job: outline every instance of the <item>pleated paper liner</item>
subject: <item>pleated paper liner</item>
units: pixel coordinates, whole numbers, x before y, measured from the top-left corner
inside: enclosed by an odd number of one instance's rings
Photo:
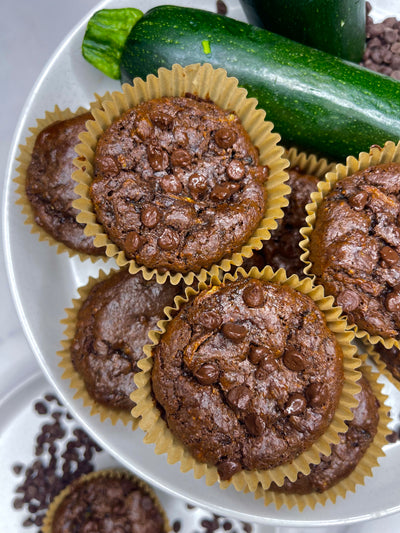
[[[375,165],[393,162],[400,162],[400,142],[396,144],[388,140],[383,147],[375,146],[371,147],[369,153],[364,152],[360,153],[358,159],[352,156],[347,157],[346,161],[346,165],[340,164],[336,165],[336,172],[327,172],[325,180],[318,182],[318,191],[311,194],[311,203],[306,206],[307,215],[306,220],[306,225],[300,231],[305,240],[300,241],[300,246],[304,252],[300,257],[306,266],[303,272],[315,280],[315,276],[312,273],[312,265],[309,259],[309,252],[310,236],[314,228],[317,210],[331,190],[333,190],[338,180]],[[355,330],[356,337],[365,340],[373,344],[380,342],[387,348],[394,346],[400,347],[400,341],[395,338],[385,338],[378,335],[373,335],[353,324],[351,327]]]
[[[58,494],[50,504],[43,521],[42,530],[43,533],[53,533],[53,521],[57,510],[61,504],[73,491],[76,487],[87,481],[99,478],[124,479],[131,480],[135,483],[142,493],[150,497],[156,508],[160,513],[164,522],[164,530],[166,533],[172,530],[171,529],[167,515],[157,496],[151,487],[141,479],[126,470],[120,469],[106,469],[83,475],[69,485]]]
[[[122,92],[112,92],[112,100],[103,101],[102,109],[92,111],[96,121],[88,121],[88,132],[80,135],[82,143],[75,148],[80,157],[74,161],[78,169],[72,176],[78,183],[75,191],[81,198],[75,201],[73,205],[82,212],[77,216],[78,221],[86,224],[85,233],[95,237],[95,246],[106,246],[106,256],[115,257],[118,266],[129,265],[129,271],[133,274],[140,270],[147,281],[155,275],[157,282],[162,283],[169,277],[172,284],[176,284],[183,278],[188,285],[192,284],[194,279],[205,282],[208,272],[204,267],[198,272],[183,273],[169,271],[161,273],[157,270],[138,265],[135,261],[127,258],[124,251],[119,249],[109,238],[102,225],[97,222],[94,208],[89,195],[89,187],[93,178],[93,164],[97,141],[105,130],[125,111],[147,100],[164,96],[182,96],[189,92],[203,98],[210,99],[221,108],[235,111],[252,141],[260,150],[260,164],[270,167],[270,175],[265,185],[267,192],[267,203],[263,219],[247,243],[229,258],[221,260],[219,264],[224,271],[229,271],[232,265],[238,266],[243,263],[243,258],[250,257],[255,249],[261,249],[263,240],[270,238],[270,230],[276,227],[276,220],[283,217],[282,207],[287,205],[286,195],[290,192],[290,188],[283,183],[289,178],[284,170],[288,165],[288,161],[282,158],[283,148],[277,145],[280,139],[278,133],[272,133],[273,123],[265,121],[265,111],[256,108],[258,102],[253,98],[247,98],[247,90],[238,87],[238,79],[228,78],[226,71],[220,68],[215,70],[210,64],[194,64],[184,68],[175,64],[171,70],[160,68],[157,76],[149,75],[145,81],[136,77],[133,86],[126,84],[122,86]]]
[[[285,150],[284,156],[290,161],[290,168],[298,167],[302,173],[315,176],[322,180],[327,172],[334,172],[337,163],[330,163],[324,158],[318,158],[313,154],[307,154],[303,152],[299,152],[294,146]]]
[[[222,281],[219,277],[213,276],[209,285],[200,282],[198,291],[191,287],[187,287],[185,297],[179,296],[175,297],[175,308],[167,307],[164,312],[168,318],[156,324],[161,331],[150,331],[149,336],[153,344],[144,346],[144,351],[147,357],[139,362],[139,366],[143,371],[136,374],[135,379],[138,388],[131,394],[131,398],[137,405],[132,411],[133,416],[141,418],[139,425],[146,432],[144,443],[155,444],[155,454],[166,453],[169,465],[180,461],[182,473],[193,469],[193,474],[196,479],[205,476],[206,485],[212,485],[219,481],[220,487],[225,489],[232,483],[237,491],[247,488],[253,492],[260,482],[264,488],[268,488],[273,481],[281,486],[286,475],[291,480],[296,479],[298,472],[308,474],[310,470],[309,465],[320,461],[320,454],[330,455],[330,444],[339,442],[338,434],[348,430],[345,421],[354,418],[351,409],[359,403],[354,396],[361,389],[356,383],[361,374],[355,369],[361,364],[356,355],[356,347],[350,343],[354,337],[354,332],[348,329],[346,321],[340,315],[340,309],[332,307],[333,297],[324,297],[322,286],[314,287],[309,277],[299,281],[297,276],[286,277],[285,271],[281,269],[275,272],[268,266],[261,271],[254,267],[247,273],[240,266],[234,274],[225,274]],[[153,362],[152,351],[159,341],[173,315],[192,297],[201,291],[228,281],[236,280],[239,276],[255,278],[287,286],[309,296],[324,315],[328,326],[333,332],[343,351],[344,382],[338,406],[331,423],[326,432],[307,450],[290,463],[269,470],[257,471],[242,471],[235,474],[227,481],[220,481],[216,467],[196,461],[187,449],[172,433],[167,426],[154,402],[151,387],[151,377]]]
[[[70,353],[75,333],[78,313],[83,303],[87,298],[91,290],[96,284],[109,278],[119,270],[112,268],[108,274],[100,269],[97,278],[90,277],[88,282],[85,286],[78,288],[79,298],[72,300],[72,307],[66,309],[66,318],[62,319],[61,323],[67,326],[64,331],[64,339],[61,340],[62,350],[58,351],[57,355],[61,357],[61,361],[58,365],[64,369],[62,379],[70,380],[70,387],[75,390],[74,400],[82,400],[85,407],[91,407],[90,415],[93,416],[99,415],[102,422],[109,418],[114,426],[119,420],[125,425],[131,424],[133,430],[137,428],[139,420],[132,416],[129,410],[119,409],[108,407],[99,403],[94,399],[88,393],[83,379],[73,366]]]
[[[329,501],[336,503],[338,498],[345,498],[348,492],[354,493],[358,485],[364,485],[365,477],[373,477],[373,468],[379,466],[378,458],[386,456],[383,448],[387,443],[386,437],[390,431],[387,426],[391,421],[389,415],[390,407],[385,403],[389,397],[382,393],[383,385],[377,381],[379,373],[373,371],[370,365],[366,364],[366,353],[361,356],[364,365],[361,368],[363,376],[367,379],[371,386],[373,392],[379,403],[379,419],[377,432],[372,442],[351,474],[341,481],[327,490],[321,493],[314,492],[305,495],[280,493],[269,490],[264,490],[260,484],[254,494],[256,499],[263,498],[266,506],[274,504],[278,510],[284,505],[289,509],[297,506],[301,512],[307,507],[314,509],[317,504],[324,505]]]
[[[381,357],[377,350],[380,344],[379,342],[373,345],[365,341],[363,343],[367,353],[371,358],[374,362],[380,374],[382,375],[392,384],[400,391],[400,382],[393,374],[390,370],[386,363]],[[399,361],[400,359],[400,350],[399,352]],[[394,346],[395,350],[397,348]]]
[[[53,111],[46,111],[44,118],[37,119],[37,126],[29,128],[32,135],[26,138],[25,143],[19,146],[20,153],[16,160],[20,163],[16,170],[18,174],[14,180],[17,185],[16,192],[18,196],[16,204],[22,206],[22,213],[25,217],[24,225],[31,226],[31,233],[37,235],[40,242],[44,241],[57,248],[57,254],[67,252],[70,257],[77,256],[83,261],[89,259],[94,263],[99,260],[107,260],[107,256],[95,255],[90,255],[73,249],[56,239],[35,222],[34,212],[26,193],[26,175],[31,159],[36,139],[40,132],[49,125],[57,121],[67,120],[88,112],[86,108],[80,107],[74,112],[68,108],[62,110],[56,105]],[[96,94],[96,100],[90,104],[90,108],[98,107],[98,102],[99,98]],[[103,98],[107,96],[107,93]]]

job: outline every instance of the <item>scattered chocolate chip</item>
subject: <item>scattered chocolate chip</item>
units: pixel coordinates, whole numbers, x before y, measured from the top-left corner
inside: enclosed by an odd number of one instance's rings
[[[389,267],[397,264],[399,260],[399,254],[389,246],[384,246],[380,251],[380,255],[382,259]]]
[[[20,474],[23,469],[23,465],[19,463],[12,465],[13,472],[18,475],[19,474]]]
[[[222,332],[224,336],[231,340],[235,342],[240,342],[246,337],[247,333],[247,328],[242,325],[234,323],[225,323],[222,328]]]
[[[166,228],[163,232],[161,236],[158,238],[157,243],[160,248],[167,251],[173,250],[177,248],[180,242],[178,233],[170,228]]]
[[[168,153],[160,148],[150,145],[147,149],[147,154],[150,165],[154,171],[158,172],[166,169],[169,164],[169,160]]]
[[[20,498],[15,498],[13,502],[13,507],[16,509],[21,509],[24,505],[24,500]]]
[[[217,0],[216,3],[216,9],[218,14],[222,15],[226,15],[227,13],[227,7],[223,0]]]
[[[265,423],[261,416],[255,413],[249,413],[249,414],[245,416],[244,421],[246,427],[250,434],[254,436],[259,436],[264,432],[265,428]]]
[[[283,361],[285,365],[289,370],[296,371],[301,371],[305,369],[305,363],[303,355],[294,349],[292,348],[288,348],[283,355]]]
[[[226,149],[230,147],[235,143],[237,136],[236,132],[234,130],[227,128],[221,128],[215,132],[215,141],[217,145],[221,148],[222,148]]]
[[[264,302],[264,292],[261,286],[257,283],[251,283],[247,285],[243,291],[242,296],[244,302],[248,307],[253,308],[259,307],[263,306]]]
[[[179,194],[182,190],[182,184],[181,182],[176,176],[172,175],[167,175],[162,178],[160,183],[162,188],[164,192],[174,194]]]
[[[139,234],[135,231],[131,231],[126,235],[125,242],[125,247],[128,254],[132,254],[134,253],[140,248],[141,244],[141,238]]]
[[[170,157],[171,163],[172,166],[177,167],[181,167],[186,168],[190,166],[192,161],[192,157],[191,156],[186,150],[182,149],[178,149],[174,151],[173,151]]]
[[[149,228],[153,228],[157,225],[160,220],[160,213],[156,206],[151,205],[147,205],[142,208],[140,216],[142,224]]]
[[[248,358],[252,364],[257,365],[268,355],[268,351],[265,347],[261,346],[251,345],[250,348],[248,355]]]
[[[219,377],[219,370],[218,366],[214,363],[205,363],[199,368],[197,370],[194,374],[194,376],[201,385],[210,385],[216,383]]]
[[[359,306],[361,301],[359,296],[357,292],[349,289],[346,289],[339,293],[336,300],[338,305],[342,307],[345,313],[350,312],[354,310]]]
[[[298,393],[294,393],[290,395],[290,396],[285,406],[285,413],[289,416],[294,415],[298,415],[304,412],[306,408],[306,400],[302,394]]]
[[[203,326],[208,329],[213,330],[215,330],[219,328],[222,322],[222,319],[218,312],[214,310],[211,311],[207,311],[203,313],[198,316],[198,322]]]
[[[225,460],[225,461],[220,462],[217,466],[217,470],[221,480],[223,481],[228,480],[236,473],[241,470],[240,464],[234,461]]]
[[[175,520],[172,525],[172,529],[174,533],[178,533],[181,529],[181,521],[179,520]]]
[[[364,208],[368,201],[368,193],[365,191],[360,191],[349,198],[349,203],[353,208],[353,209],[357,211],[361,211]]]
[[[307,387],[305,392],[307,401],[311,407],[319,407],[325,404],[327,397],[328,392],[326,384],[316,382],[311,384]]]
[[[47,414],[47,408],[44,403],[40,401],[41,402],[36,402],[34,407],[36,412],[41,415]]]
[[[228,176],[231,180],[238,181],[242,179],[244,175],[245,171],[245,169],[244,165],[241,161],[233,159],[229,164],[226,171]]]
[[[396,431],[392,431],[390,434],[386,435],[386,439],[389,443],[393,443],[397,442],[397,441],[399,437]]]
[[[233,526],[231,522],[229,521],[224,521],[223,526],[224,531],[229,531],[231,530]]]
[[[245,385],[238,385],[230,389],[226,397],[229,404],[232,408],[244,410],[248,405],[251,399],[250,389]]]

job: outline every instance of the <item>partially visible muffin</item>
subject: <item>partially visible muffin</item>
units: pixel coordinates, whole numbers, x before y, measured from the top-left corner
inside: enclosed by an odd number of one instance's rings
[[[74,192],[75,183],[72,179],[72,174],[76,169],[72,162],[77,156],[74,149],[79,142],[79,134],[85,130],[86,121],[92,119],[92,115],[88,112],[69,119],[56,121],[47,126],[38,134],[33,149],[30,163],[27,169],[26,178],[26,194],[33,210],[35,222],[57,241],[78,252],[97,256],[105,253],[104,248],[95,247],[93,243],[93,237],[89,237],[84,234],[84,225],[77,222],[76,218],[78,211],[72,206],[72,202],[78,197]]]
[[[264,214],[266,205],[266,189],[264,184],[269,174],[268,167],[259,165],[258,152],[235,112],[222,110],[211,101],[193,97],[165,97],[144,102],[126,112],[103,133],[97,144],[94,162],[94,179],[91,185],[90,194],[98,219],[111,240],[140,266],[183,273],[197,272],[214,264],[240,250],[257,228]]]
[[[395,346],[389,349],[384,347],[380,342],[372,347],[379,355],[380,359],[386,364],[387,369],[396,380],[400,383],[400,350]]]
[[[309,475],[299,474],[297,480],[291,483],[286,477],[283,486],[279,487],[275,484],[271,485],[270,490],[291,494],[308,494],[313,492],[322,493],[341,481],[351,474],[373,441],[377,431],[379,420],[379,404],[367,379],[363,376],[358,383],[362,386],[361,390],[356,396],[359,400],[359,405],[352,409],[355,418],[347,423],[349,430],[344,434],[340,434],[340,443],[331,446],[332,452],[330,456],[322,456],[319,464],[311,466],[311,471]]]
[[[311,273],[315,274],[317,282],[323,285],[327,294],[333,295],[348,317],[349,321],[370,334],[388,338],[399,338],[400,332],[400,163],[388,163],[367,168],[339,180],[331,192],[326,196],[317,210],[315,226],[310,236],[310,254],[309,259],[312,264]]]
[[[163,311],[165,306],[173,305],[174,297],[181,291],[181,285],[171,285],[168,281],[161,285],[153,281],[145,281],[141,274],[131,275],[128,270],[119,270],[106,280],[96,283],[79,309],[74,337],[71,347],[71,359],[74,367],[84,381],[87,392],[98,404],[117,409],[130,410],[134,405],[128,396],[135,389],[134,376],[138,369],[137,363],[143,356],[143,346],[149,343],[148,332],[156,327],[157,322],[164,316]]]
[[[329,329],[323,315],[312,299],[289,287],[249,278],[227,283],[202,292],[182,308],[167,325],[167,330],[153,350],[152,390],[158,407],[171,431],[190,451],[197,461],[216,466],[221,480],[227,480],[241,470],[263,470],[273,468],[291,461],[311,446],[326,430],[332,419],[339,401],[343,383],[343,353],[334,335]]]
[[[128,473],[118,474],[111,471],[102,471],[83,477],[73,482],[59,497],[60,501],[53,503],[53,508],[49,508],[49,517],[45,520],[43,530],[47,533],[70,533],[74,532],[87,533],[164,533],[168,530],[167,521],[164,512],[153,491],[146,485]]]

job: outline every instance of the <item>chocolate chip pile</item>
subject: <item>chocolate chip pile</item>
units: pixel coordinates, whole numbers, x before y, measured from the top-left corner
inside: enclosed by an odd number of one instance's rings
[[[366,46],[363,58],[362,65],[369,69],[389,76],[400,81],[400,22],[394,17],[386,18],[382,23],[374,23],[369,14],[371,10],[371,6],[368,1],[366,4],[367,8],[366,37],[367,37]]]
[[[95,452],[100,452],[101,448],[81,429],[77,428],[73,422],[68,423],[72,418],[59,401],[53,394],[46,394],[43,399],[38,400],[34,405],[36,413],[48,419],[41,427],[36,439],[34,453],[36,457],[29,465],[13,464],[13,470],[16,475],[23,475],[24,479],[16,488],[17,497],[13,501],[14,508],[23,510],[30,515],[22,521],[25,528],[35,525],[40,527],[48,506],[55,496],[75,479],[94,470],[93,459]]]

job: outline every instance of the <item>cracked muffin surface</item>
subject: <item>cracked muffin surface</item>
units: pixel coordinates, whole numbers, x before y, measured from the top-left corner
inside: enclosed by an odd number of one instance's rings
[[[188,447],[195,459],[216,466],[221,479],[225,480],[241,470],[259,470],[273,468],[292,460],[311,446],[330,424],[339,400],[343,382],[342,351],[334,335],[327,326],[323,314],[310,298],[288,287],[249,278],[228,283],[202,292],[182,308],[169,324],[166,331],[153,351],[152,389],[155,399],[170,430]]]
[[[94,179],[91,185],[90,194],[98,218],[112,241],[139,265],[184,273],[201,270],[240,250],[256,229],[264,214],[266,203],[266,190],[264,185],[269,173],[268,167],[259,165],[258,152],[234,112],[222,110],[210,101],[187,97],[166,97],[145,102],[127,111],[104,132],[95,148]]]
[[[338,305],[342,307],[350,322],[372,334],[384,337],[399,337],[400,329],[400,163],[389,163],[371,167],[339,180],[334,188],[326,197],[318,209],[315,227],[310,236],[310,260],[312,264],[312,273],[316,275],[317,281],[325,287],[326,293],[334,296]]]

